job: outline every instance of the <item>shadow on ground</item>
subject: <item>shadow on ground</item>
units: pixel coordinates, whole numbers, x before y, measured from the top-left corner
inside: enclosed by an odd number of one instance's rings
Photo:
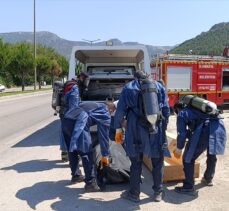
[[[184,203],[189,202],[196,199],[199,196],[193,196],[176,193],[174,190],[174,186],[177,185],[181,185],[181,183],[177,182],[167,182],[169,183],[165,183],[164,186],[163,201],[167,203],[176,204],[180,204]],[[142,174],[144,178],[143,179],[143,183],[141,187],[141,191],[143,192],[151,198],[151,203],[153,200],[153,192],[152,188],[153,184],[153,180],[150,172],[144,165]],[[141,201],[142,204],[144,204],[148,199],[146,198]]]
[[[22,140],[15,145],[14,144],[13,148],[18,147],[25,147],[44,146],[48,146],[57,145],[59,144],[60,126],[60,121],[58,120],[56,120],[51,123],[43,128],[35,132]]]
[[[52,160],[42,159],[40,160],[34,160],[18,163],[11,166],[5,167],[0,169],[1,170],[14,170],[18,172],[18,173],[35,172],[45,171],[50,170],[54,168],[64,168],[68,167],[68,163],[67,163],[64,165],[63,166],[63,162],[58,160]]]
[[[57,199],[58,200],[51,205],[51,209],[59,211],[66,210],[70,211],[73,210],[127,210],[125,211],[132,210],[139,210],[139,205],[124,200],[120,198],[117,198],[113,200],[107,201],[104,200],[104,193],[96,194],[97,193],[84,194],[83,188],[72,188],[68,187],[70,181],[64,180],[63,181],[53,182],[41,182],[34,185],[30,187],[24,188],[18,191],[16,195],[17,198],[26,201],[30,208],[36,210],[38,205],[43,202],[47,200],[53,200]],[[117,190],[118,186],[117,184],[116,188]],[[100,197],[97,196],[100,195]]]
[[[130,211],[139,210],[141,205],[151,203],[156,203],[153,200],[153,192],[151,188],[152,180],[150,172],[144,167],[143,170],[143,183],[141,187],[142,192],[146,195],[139,204],[125,200],[119,197],[114,197],[110,200],[105,198],[110,192],[121,192],[128,189],[128,184],[124,184],[108,185],[106,189],[105,193],[84,193],[84,188],[78,188],[73,186],[69,186],[69,180],[64,180],[56,182],[52,181],[46,181],[37,183],[30,187],[23,188],[16,193],[16,197],[21,200],[26,201],[30,208],[36,210],[40,203],[44,202],[48,200],[56,200],[51,205],[50,209],[58,211],[65,210],[71,211],[72,210],[121,210]],[[170,183],[164,185],[165,187],[164,202],[169,203],[176,204],[180,204],[194,200],[196,197],[176,193],[172,190],[167,188],[170,187]],[[52,168],[56,161],[51,162],[46,163]],[[110,193],[109,195],[110,199],[111,197]]]

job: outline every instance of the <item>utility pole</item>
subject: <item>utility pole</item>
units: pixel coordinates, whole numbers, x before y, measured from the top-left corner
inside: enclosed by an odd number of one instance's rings
[[[93,44],[94,43],[100,41],[100,39],[92,40],[82,39],[82,40],[87,42],[90,43],[91,47]]]
[[[36,61],[36,0],[34,0],[34,61]],[[34,71],[34,90],[36,90],[37,80],[37,73],[36,68],[36,64],[35,62]]]

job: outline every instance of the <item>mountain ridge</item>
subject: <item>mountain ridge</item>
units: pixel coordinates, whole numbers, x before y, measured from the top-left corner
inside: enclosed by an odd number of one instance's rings
[[[77,45],[82,46],[86,46],[90,45],[90,43],[82,41],[73,41],[65,39],[60,37],[54,33],[46,31],[38,31],[40,32],[36,32],[36,43],[49,47],[53,48],[59,53],[65,56],[65,57],[69,59],[71,53],[72,47]],[[25,42],[33,43],[34,37],[34,36],[33,32],[26,32],[20,31],[18,32],[10,32],[0,33],[0,38],[2,38],[4,42],[10,43]],[[151,57],[155,56],[154,55],[163,53],[171,49],[173,47],[171,46],[160,46],[144,45],[146,46],[148,50]],[[143,44],[136,42],[123,42],[116,38],[114,38],[107,40],[113,42],[113,45],[137,45],[135,44],[143,45],[145,44]],[[92,44],[99,46],[106,45],[106,41],[103,41]]]
[[[170,53],[181,54],[189,54],[189,52],[192,52],[192,54],[201,55],[210,55],[221,56],[223,52],[224,47],[228,45],[229,45],[229,22],[223,22],[213,25],[207,32],[203,32],[191,39],[185,41],[171,50],[170,49]]]

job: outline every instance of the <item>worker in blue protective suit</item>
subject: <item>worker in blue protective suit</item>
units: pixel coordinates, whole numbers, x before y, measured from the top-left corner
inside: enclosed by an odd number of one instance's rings
[[[162,117],[163,115],[162,122],[162,128],[161,130],[162,134],[163,146],[164,152],[164,156],[169,157],[171,157],[170,153],[167,147],[167,139],[166,132],[169,119],[170,111],[170,110],[168,102],[168,98],[167,94],[165,94],[164,100],[162,97],[162,101],[164,101],[164,105],[161,107],[163,108],[162,111],[163,112]],[[168,93],[167,92],[165,86],[165,84],[163,80],[161,79],[157,81],[159,82],[157,83],[160,83],[160,88],[162,89],[162,93]]]
[[[98,191],[99,189],[100,188],[96,185],[95,174],[95,168],[93,162],[93,158],[92,151],[90,150],[84,150],[87,149],[91,149],[91,140],[86,142],[84,142],[85,136],[90,137],[87,125],[88,115],[85,111],[78,109],[77,108],[78,112],[71,114],[71,118],[68,118],[64,117],[62,121],[62,129],[67,146],[69,153],[69,161],[71,170],[72,178],[76,177],[78,176],[75,176],[78,169],[79,163],[79,156],[81,157],[85,175],[85,190],[89,191],[88,189],[92,189],[90,191]]]
[[[61,127],[60,126],[59,141],[61,153],[61,159],[63,162],[67,162],[69,161],[68,158],[68,152],[66,144],[64,138]],[[63,116],[64,116],[64,110],[62,107],[59,112],[59,116],[61,121],[60,120],[60,124],[61,124]]]
[[[121,197],[135,202],[139,202],[140,189],[142,166],[143,158],[143,154],[150,157],[152,162],[153,168],[152,173],[154,184],[153,183],[154,197],[154,201],[161,201],[163,188],[162,183],[163,175],[164,147],[166,144],[165,133],[165,129],[167,125],[169,116],[170,115],[168,101],[166,92],[164,88],[160,83],[156,82],[158,93],[157,95],[162,116],[159,121],[157,121],[157,125],[158,132],[155,134],[151,134],[148,128],[139,115],[141,113],[139,104],[140,88],[140,79],[148,77],[142,72],[138,70],[135,75],[135,80],[132,81],[125,85],[121,93],[114,118],[116,131],[115,139],[116,143],[122,143],[122,123],[125,119],[127,120],[124,144],[126,152],[129,157],[131,161],[130,174],[130,189],[122,193]]]
[[[183,156],[183,162],[185,177],[182,187],[175,187],[176,192],[185,194],[196,195],[197,193],[194,188],[194,168],[195,160],[207,149],[207,162],[206,160],[207,167],[201,182],[205,185],[209,186],[213,186],[212,180],[214,176],[217,159],[216,156],[218,154],[223,154],[224,152],[226,140],[226,133],[225,128],[223,122],[218,113],[217,108],[215,104],[211,102],[212,111],[209,113],[204,113],[190,106],[184,107],[181,102],[175,106],[175,108],[178,114],[177,119],[177,148],[174,152],[174,157],[180,158],[182,153],[182,149],[185,147],[185,150]],[[186,139],[188,139],[187,145],[185,145]]]
[[[76,108],[81,100],[81,97],[85,90],[87,90],[88,82],[89,82],[88,77],[89,76],[85,73],[83,72],[78,75],[78,79],[77,81],[73,79],[70,81],[66,82],[66,83],[64,87],[64,98],[66,109],[64,113],[65,114],[70,110]]]
[[[85,190],[88,192],[96,191],[100,190],[97,184],[95,176],[95,167],[93,159],[92,146],[92,142],[90,132],[90,127],[97,124],[98,138],[100,144],[102,156],[101,163],[104,166],[109,164],[109,157],[108,159],[109,151],[109,134],[110,116],[107,108],[105,104],[90,102],[84,102],[80,103],[78,97],[78,89],[74,86],[65,94],[66,102],[68,102],[69,109],[65,112],[64,119],[62,125],[65,137],[69,152],[69,158],[72,175],[74,175],[78,167],[78,154],[82,159],[82,161],[85,174],[85,183],[86,181]]]
[[[102,157],[102,162],[108,164],[109,162],[108,155],[109,157],[109,133],[111,121],[111,117],[106,104],[102,103],[99,103],[88,101],[79,104],[79,108],[83,109],[88,115],[88,119],[87,126],[90,127],[96,125],[97,127],[98,140],[100,145]]]
[[[87,74],[83,72],[77,76],[77,80],[73,79],[65,83],[63,88],[62,95],[60,101],[61,101],[61,105],[59,113],[59,116],[62,123],[62,118],[64,117],[65,113],[74,108],[78,106],[78,104],[80,101],[80,97],[87,88],[89,82],[88,78],[89,78]],[[60,134],[60,145],[61,155],[62,161],[67,162],[68,160],[68,152],[67,148],[62,131],[61,129]],[[74,174],[71,182],[74,183],[79,182],[83,180],[83,178],[79,169],[78,167],[77,170]]]
[[[82,158],[82,160],[85,173],[85,183],[86,181],[85,190],[88,191],[95,191],[99,190],[95,180],[94,165],[92,153],[92,142],[90,134],[90,126],[97,125],[98,133],[98,139],[100,144],[102,156],[101,162],[103,166],[108,165],[109,161],[108,154],[109,156],[109,133],[110,117],[109,113],[105,104],[92,102],[84,102],[79,104],[77,108],[73,109],[65,115],[63,126],[63,131],[67,131],[65,133],[71,133],[71,140],[68,136],[67,140],[70,153],[69,159],[71,164],[71,161],[76,164],[78,153]],[[76,166],[72,165],[72,172],[74,172]],[[88,159],[85,161],[85,157]]]
[[[60,146],[62,150],[62,159],[64,155],[65,156],[66,156],[64,152],[67,150],[70,167],[72,171],[71,172],[72,175],[71,182],[73,184],[75,183],[84,181],[84,177],[81,172],[79,168],[79,158],[78,154],[77,156],[71,152],[70,153],[69,149],[66,139],[65,141],[65,137],[63,134],[63,127],[62,127],[64,116],[69,113],[69,112],[75,108],[77,108],[80,101],[79,92],[77,84],[75,80],[72,80],[65,83],[63,92],[64,96],[64,103],[65,103],[63,110],[60,115],[61,123],[62,131],[61,129],[60,142],[61,142]]]

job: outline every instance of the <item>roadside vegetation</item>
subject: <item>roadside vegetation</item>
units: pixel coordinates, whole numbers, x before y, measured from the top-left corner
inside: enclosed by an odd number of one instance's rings
[[[2,84],[9,88],[16,86],[21,86],[23,91],[25,92],[25,86],[29,86],[34,85],[34,69],[36,64],[37,79],[39,90],[44,83],[49,84],[53,84],[53,80],[54,81],[58,79],[63,81],[63,78],[67,76],[68,70],[68,63],[67,59],[63,56],[57,53],[54,49],[45,47],[41,45],[37,45],[36,56],[36,61],[34,58],[33,49],[33,45],[25,42],[13,44],[5,43],[0,39],[0,84]],[[4,95],[0,92],[0,96]],[[9,93],[6,94],[9,95]]]

